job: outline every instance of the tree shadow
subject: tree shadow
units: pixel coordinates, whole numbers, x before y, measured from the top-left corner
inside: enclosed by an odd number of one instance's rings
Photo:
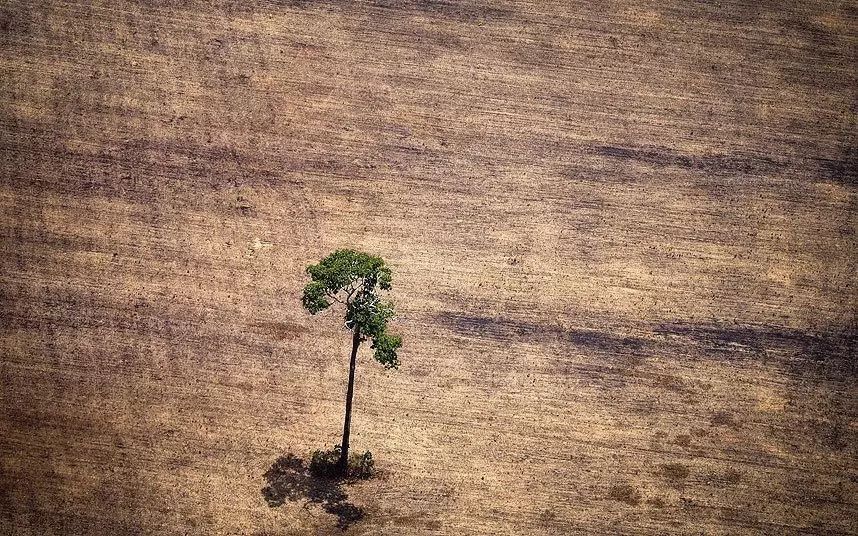
[[[268,506],[273,508],[283,505],[286,501],[320,505],[324,511],[337,517],[337,526],[344,530],[364,517],[365,513],[363,509],[347,501],[348,497],[342,486],[350,481],[333,477],[322,477],[312,474],[304,460],[289,453],[277,459],[264,475],[267,483],[261,491]]]

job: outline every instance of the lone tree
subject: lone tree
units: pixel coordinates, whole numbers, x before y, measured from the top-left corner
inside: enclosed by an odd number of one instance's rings
[[[375,359],[387,369],[396,369],[399,365],[397,350],[401,345],[401,337],[387,333],[388,320],[395,315],[392,303],[381,301],[380,291],[391,290],[391,271],[380,257],[348,249],[339,249],[314,265],[306,267],[312,281],[304,287],[302,302],[305,308],[314,315],[337,303],[344,305],[345,328],[352,332],[352,345],[341,451],[338,467],[339,473],[346,475],[348,468],[349,440],[357,352],[361,343],[371,338]]]

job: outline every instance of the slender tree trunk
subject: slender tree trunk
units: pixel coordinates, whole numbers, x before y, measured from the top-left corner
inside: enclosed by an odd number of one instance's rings
[[[346,400],[345,419],[344,423],[341,456],[339,462],[339,467],[340,473],[344,476],[347,474],[348,464],[350,427],[353,394],[357,352],[361,341],[360,336],[359,329],[355,328],[353,339],[353,346],[351,355],[349,377]]]

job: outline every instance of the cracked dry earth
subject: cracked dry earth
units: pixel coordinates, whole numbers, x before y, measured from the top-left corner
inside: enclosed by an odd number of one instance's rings
[[[470,0],[38,2],[2,1],[0,17],[0,533],[13,535],[582,534],[858,534],[858,390],[856,386],[856,83],[858,7],[854,1],[475,2]],[[339,246],[380,253],[395,269],[396,329],[405,337],[401,371],[387,373],[362,353],[358,367],[352,447],[373,452],[381,476],[321,495],[331,509],[349,507],[348,526],[324,508],[264,495],[265,476],[287,452],[302,457],[339,439],[350,340],[334,314],[312,319],[299,308],[304,268]]]

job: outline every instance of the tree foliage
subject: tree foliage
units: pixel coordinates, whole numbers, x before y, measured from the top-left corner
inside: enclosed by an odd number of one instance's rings
[[[386,368],[399,368],[397,352],[401,345],[401,337],[387,333],[388,322],[395,314],[392,303],[382,300],[380,293],[391,289],[392,274],[382,258],[349,249],[339,249],[307,269],[312,281],[304,287],[302,302],[305,308],[314,315],[329,308],[336,302],[345,305],[345,327],[358,335],[361,341],[371,339],[375,359]]]

